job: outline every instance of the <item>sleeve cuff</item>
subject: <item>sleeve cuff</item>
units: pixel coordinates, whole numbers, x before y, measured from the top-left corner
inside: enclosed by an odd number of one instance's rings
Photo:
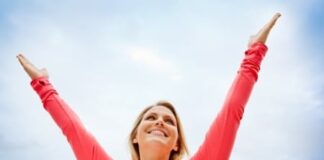
[[[262,50],[264,53],[267,52],[268,48],[269,47],[265,46],[267,45],[262,42],[256,42],[252,44],[249,49],[253,49]]]
[[[56,91],[53,87],[49,81],[47,77],[39,77],[34,79],[30,82],[30,83],[32,87],[36,92],[42,100],[44,102],[48,96],[54,93],[58,94],[57,93]]]

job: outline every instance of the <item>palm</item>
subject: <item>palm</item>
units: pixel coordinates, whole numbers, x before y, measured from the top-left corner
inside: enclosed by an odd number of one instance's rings
[[[267,39],[268,35],[278,19],[281,15],[280,13],[276,13],[268,23],[260,30],[257,34],[250,37],[250,42],[249,40],[248,46],[250,46],[254,43],[259,42],[265,43]]]
[[[44,67],[44,69],[40,69],[36,67],[26,58],[21,54],[17,55],[17,57],[20,63],[24,69],[31,79],[34,79],[40,77],[44,77],[48,78],[49,76],[47,71]]]

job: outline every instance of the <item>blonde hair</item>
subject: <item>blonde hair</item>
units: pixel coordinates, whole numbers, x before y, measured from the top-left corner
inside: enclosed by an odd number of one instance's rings
[[[139,153],[139,147],[137,143],[133,143],[133,139],[135,138],[137,133],[137,129],[142,120],[145,113],[152,108],[156,106],[162,106],[167,108],[171,110],[175,117],[177,122],[178,138],[177,142],[178,146],[178,150],[176,151],[173,150],[171,151],[169,160],[181,160],[186,153],[188,155],[189,153],[185,139],[181,122],[178,116],[174,107],[170,102],[166,101],[160,101],[158,102],[145,108],[139,115],[135,121],[135,122],[131,131],[130,136],[129,134],[128,144],[131,152],[132,160],[140,160]]]

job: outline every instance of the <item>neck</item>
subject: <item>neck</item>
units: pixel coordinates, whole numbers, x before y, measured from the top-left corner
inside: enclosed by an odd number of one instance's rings
[[[143,151],[140,151],[140,160],[169,160],[170,153],[162,153],[164,152],[158,149],[153,148],[151,149],[147,149]]]

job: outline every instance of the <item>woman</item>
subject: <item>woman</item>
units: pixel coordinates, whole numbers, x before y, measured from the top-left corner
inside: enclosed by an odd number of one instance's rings
[[[248,48],[237,75],[230,89],[222,109],[212,124],[203,143],[195,154],[190,158],[194,160],[224,160],[229,159],[239,125],[243,115],[244,109],[254,85],[257,80],[261,62],[267,50],[265,43],[272,28],[281,15],[277,12],[270,21],[254,36],[252,36],[248,44]],[[184,137],[182,126],[179,118],[174,108],[171,103],[165,101],[161,101],[143,110],[137,119],[129,137],[129,143],[133,160],[178,160],[188,153],[188,151]],[[39,69],[27,60],[23,55],[19,54],[17,57],[23,68],[32,80],[31,85],[40,97],[45,108],[50,114],[67,138],[78,160],[105,160],[112,159],[103,149],[92,135],[86,130],[77,116],[65,102],[60,98],[48,79],[49,76],[46,69]]]

